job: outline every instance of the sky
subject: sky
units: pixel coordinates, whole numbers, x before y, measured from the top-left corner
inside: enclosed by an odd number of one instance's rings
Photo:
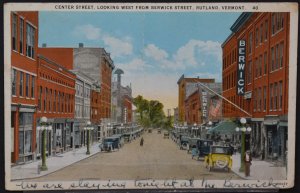
[[[164,104],[165,110],[174,108],[178,106],[178,89],[177,82],[183,73],[187,77],[215,78],[217,82],[221,82],[222,78],[222,52],[221,45],[231,33],[230,28],[237,18],[239,17],[240,13],[219,13],[157,12],[51,12],[39,12],[39,44],[46,43],[48,47],[78,47],[78,43],[84,43],[84,47],[101,47],[110,53],[116,67],[121,69],[125,72],[122,78],[122,82],[123,86],[131,84],[133,93],[133,97],[140,95],[149,100],[158,100]]]

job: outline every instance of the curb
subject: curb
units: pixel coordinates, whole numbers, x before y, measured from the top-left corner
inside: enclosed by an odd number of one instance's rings
[[[11,179],[9,180],[14,181],[26,180],[35,179],[41,177],[43,177],[58,171],[63,169],[74,164],[84,160],[86,159],[94,156],[101,153],[101,151],[94,154],[90,155],[89,156],[82,159],[76,161],[71,164],[67,165],[63,167],[50,172],[45,174],[43,174],[39,176],[33,177],[23,178],[17,179],[19,178]]]

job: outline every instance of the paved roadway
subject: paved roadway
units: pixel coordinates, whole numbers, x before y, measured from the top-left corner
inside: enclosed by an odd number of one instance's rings
[[[77,180],[81,179],[116,180],[121,179],[125,180],[144,179],[150,178],[155,179],[170,179],[174,178],[179,179],[204,179],[223,179],[231,177],[234,179],[240,179],[238,176],[231,172],[217,171],[210,172],[206,169],[203,161],[196,161],[191,158],[191,154],[187,154],[186,150],[180,150],[174,142],[170,139],[164,139],[163,134],[159,134],[155,131],[152,133],[147,133],[143,134],[144,142],[144,146],[140,147],[139,142],[140,138],[130,143],[126,143],[119,151],[109,153],[103,152],[97,154],[91,157],[76,163],[54,173],[38,178],[39,181],[49,180]]]

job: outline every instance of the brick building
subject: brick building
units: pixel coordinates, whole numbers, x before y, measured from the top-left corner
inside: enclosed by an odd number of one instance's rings
[[[203,86],[196,83],[194,83],[193,89],[190,89],[190,91],[187,91],[187,95],[185,101],[185,119],[188,125],[192,125],[196,123],[198,125],[206,123],[210,121],[214,121],[216,122],[220,121],[222,117],[221,114],[220,107],[221,101],[217,95],[209,90]],[[220,83],[203,83],[205,86],[209,88],[215,92],[219,94],[221,94],[221,88],[222,84]]]
[[[73,146],[74,141],[72,137],[74,119],[75,89],[75,83],[76,75],[68,70],[62,66],[43,56],[38,54],[37,66],[38,64],[37,73],[37,101],[38,99],[37,108],[37,126],[40,122],[40,118],[44,116],[48,118],[48,123],[52,123],[52,131],[47,131],[47,154],[50,155],[53,153],[61,153],[65,151],[70,150]],[[36,154],[39,159],[41,155],[42,145],[42,132],[37,130],[36,141],[36,147],[37,145]]]
[[[36,84],[37,72],[37,66],[36,59],[37,61],[38,31],[38,12],[12,12],[11,15],[11,90],[11,132],[12,138],[11,157],[12,163],[21,163],[33,160],[34,159],[36,132],[36,118],[37,96],[37,88]]]
[[[190,91],[188,90],[192,90],[195,91],[193,89],[198,88],[193,84],[198,82],[205,83],[213,83],[216,81],[213,79],[209,79],[191,78],[185,78],[183,74],[178,81],[178,83],[177,81],[179,91],[178,93],[179,95],[178,100],[178,106],[179,122],[184,122],[186,121],[185,116],[185,101],[186,97],[191,93],[189,93]]]
[[[96,83],[100,86],[101,90],[99,94],[92,91],[91,98],[94,107],[94,113],[97,107],[97,115],[92,112],[91,110],[91,119],[94,124],[98,124],[97,130],[101,135],[106,136],[108,135],[107,127],[105,125],[111,122],[111,84],[112,70],[114,69],[114,65],[109,53],[106,52],[104,48],[89,48],[80,43],[78,48],[66,48],[48,47],[43,43],[43,47],[39,49],[40,53],[48,57],[50,57],[55,61],[62,65],[66,68],[70,70],[80,71],[90,77]],[[99,105],[94,104],[97,102]]]
[[[289,43],[290,17],[289,13],[242,13],[231,27],[232,33],[222,45],[223,53],[223,96],[239,106],[250,114],[250,116],[242,112],[225,101],[223,101],[223,117],[236,118],[244,117],[248,118],[248,124],[252,127],[251,138],[251,149],[255,155],[260,155],[262,159],[277,159],[285,162],[287,146],[287,138],[288,90],[289,52]],[[237,94],[238,88],[242,90],[241,95]]]

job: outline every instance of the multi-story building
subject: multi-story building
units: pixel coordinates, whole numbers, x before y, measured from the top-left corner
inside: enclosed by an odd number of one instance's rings
[[[188,125],[190,125],[197,124],[197,125],[209,122],[210,121],[216,121],[216,122],[221,120],[220,110],[218,109],[221,103],[216,94],[221,94],[221,90],[222,84],[220,83],[202,83],[204,84],[193,83],[194,85],[191,84],[191,89],[186,91],[187,95],[185,101],[185,119]]]
[[[131,123],[132,121],[132,92],[131,87],[127,86],[125,87],[121,85],[121,74],[125,73],[120,69],[118,69],[113,73],[117,75],[117,80],[112,83],[112,118],[115,123]]]
[[[40,123],[40,117],[48,117],[48,123],[52,124],[52,131],[47,131],[46,144],[47,154],[48,156],[54,153],[61,153],[70,150],[73,146],[72,127],[73,129],[74,117],[75,83],[76,75],[68,70],[62,66],[43,56],[38,54],[38,58],[37,65],[38,63],[37,74],[37,97],[38,101],[37,110],[37,127]],[[42,144],[42,131],[37,131],[36,136],[36,152],[37,158],[41,158]]]
[[[91,96],[93,81],[89,76],[80,71],[75,70],[71,71],[76,74],[76,78],[75,91],[76,89],[75,98],[75,120],[73,129],[74,131],[74,141],[75,147],[79,147],[85,145],[86,145],[86,141],[87,137],[86,133],[87,133],[84,129],[84,127],[86,127],[88,121],[90,121],[91,111]]]
[[[37,92],[36,80],[37,76],[37,60],[38,32],[38,12],[12,12],[11,15],[11,78],[11,132],[12,138],[11,159],[13,164],[16,164],[30,161],[34,159],[34,154],[36,147],[36,122]]]
[[[89,48],[80,43],[78,48],[65,48],[47,47],[45,43],[41,49],[40,47],[40,53],[52,59],[65,67],[70,70],[80,71],[90,77],[95,82],[100,86],[101,90],[100,94],[96,94],[92,92],[92,99],[94,106],[96,101],[100,104],[100,108],[98,108],[97,113],[97,117],[95,114],[94,118],[91,110],[93,124],[97,123],[100,128],[96,129],[102,131],[103,137],[108,135],[108,130],[107,124],[111,122],[111,84],[112,70],[114,69],[114,65],[109,53],[106,52],[104,48]],[[100,119],[101,124],[98,123]]]
[[[213,79],[209,79],[191,78],[185,78],[183,74],[177,82],[179,91],[178,94],[179,94],[178,101],[179,99],[178,106],[179,122],[186,122],[185,115],[185,101],[187,94],[189,95],[191,91],[189,90],[192,90],[192,93],[196,88],[197,90],[197,86],[195,86],[195,83],[199,82],[204,83],[213,83],[216,81]]]
[[[232,33],[222,45],[223,53],[223,96],[231,101],[248,113],[244,113],[227,102],[223,100],[223,116],[237,118],[244,117],[248,118],[248,124],[252,127],[251,138],[251,149],[255,155],[259,155],[264,159],[276,159],[284,161],[286,157],[287,143],[288,92],[289,48],[290,18],[289,13],[242,13],[231,27]]]
[[[94,82],[92,86],[91,97],[91,121],[93,125],[97,125],[96,132],[94,132],[94,138],[95,142],[97,140],[99,141],[105,134],[106,133],[101,130],[102,129],[100,125],[101,125],[101,116],[100,112],[101,110],[101,105],[99,101],[101,101],[101,87],[99,82]]]

